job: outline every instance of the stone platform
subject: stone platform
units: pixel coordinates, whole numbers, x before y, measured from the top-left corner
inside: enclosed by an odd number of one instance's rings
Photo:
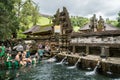
[[[61,61],[66,55],[67,57],[66,61],[70,64],[67,65],[71,65],[71,66],[75,64],[78,60],[80,57],[80,62],[79,60],[77,67],[78,65],[78,68],[86,69],[89,68],[94,69],[98,62],[99,60],[100,62],[99,66],[97,70],[97,71],[101,73],[105,73],[110,72],[114,74],[120,74],[120,58],[112,57],[108,57],[107,59],[101,58],[99,57],[101,56],[93,55],[81,56],[77,54],[68,54],[60,53],[56,56],[57,60],[57,61]]]

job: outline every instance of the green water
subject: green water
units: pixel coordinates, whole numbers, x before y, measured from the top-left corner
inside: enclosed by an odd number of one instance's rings
[[[35,65],[30,66],[21,68],[18,70],[1,70],[0,73],[0,80],[116,80],[120,80],[120,78],[118,79],[117,78],[115,79],[108,77],[106,77],[102,75],[97,74],[93,75],[86,75],[85,73],[89,71],[80,70],[76,68],[74,69],[67,69],[67,66],[63,65],[56,65],[56,63],[52,63],[42,62],[42,63]]]

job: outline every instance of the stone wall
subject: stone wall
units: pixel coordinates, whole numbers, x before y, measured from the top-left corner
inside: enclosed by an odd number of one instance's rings
[[[75,46],[76,51],[75,49],[76,53],[86,52],[86,47],[84,46]]]
[[[120,74],[120,64],[119,63],[115,63],[104,61],[100,61],[100,63],[97,69],[97,72],[101,74],[107,74],[107,72],[111,72],[113,74]],[[86,69],[90,68],[92,70],[95,68],[98,62],[98,60],[91,58],[93,59],[84,58],[86,57],[81,57],[80,61],[78,62],[77,67],[81,69]],[[75,64],[80,57],[81,56],[68,55],[66,60],[64,60],[68,62],[68,65],[72,66],[75,65]],[[57,55],[56,59],[57,57],[57,61],[61,61],[66,55],[60,54],[58,55]]]
[[[73,38],[71,39],[71,43],[99,43],[97,44],[102,43],[107,44],[105,43],[116,44],[114,43],[120,44],[120,36],[114,36],[116,37],[110,36],[101,37],[95,36],[91,36],[89,37],[85,37]]]
[[[111,57],[120,57],[120,48],[115,48],[111,47],[109,48],[110,56]]]
[[[99,47],[89,47],[89,54],[96,55],[100,55],[101,53],[101,48]]]

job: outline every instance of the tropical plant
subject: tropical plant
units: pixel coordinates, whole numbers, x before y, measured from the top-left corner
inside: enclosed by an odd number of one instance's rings
[[[87,18],[76,16],[71,16],[71,23],[73,27],[76,26],[81,27],[85,25],[85,24],[89,22],[89,19]]]
[[[119,10],[118,17],[118,22],[117,27],[120,27],[120,12]]]
[[[4,41],[13,37],[16,37],[16,32],[18,28],[19,30],[18,23],[19,25],[18,18],[16,16],[16,14],[14,10],[14,6],[15,0],[0,0],[0,40]]]
[[[15,9],[17,16],[19,19],[19,24],[20,22],[19,27],[20,29],[18,31],[18,38],[23,38],[23,35],[25,38],[25,35],[21,33],[26,30],[32,26],[37,24],[39,17],[40,16],[37,4],[32,1],[34,0],[23,0],[25,1],[21,0],[16,0],[15,7],[17,9]]]

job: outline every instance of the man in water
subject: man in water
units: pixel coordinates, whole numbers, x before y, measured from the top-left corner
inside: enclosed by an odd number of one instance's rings
[[[18,52],[16,56],[15,55],[15,60],[19,62],[21,59],[21,52]]]
[[[22,60],[22,57],[21,52],[18,52],[16,56],[15,57],[14,64],[16,68],[18,68],[21,60]]]

